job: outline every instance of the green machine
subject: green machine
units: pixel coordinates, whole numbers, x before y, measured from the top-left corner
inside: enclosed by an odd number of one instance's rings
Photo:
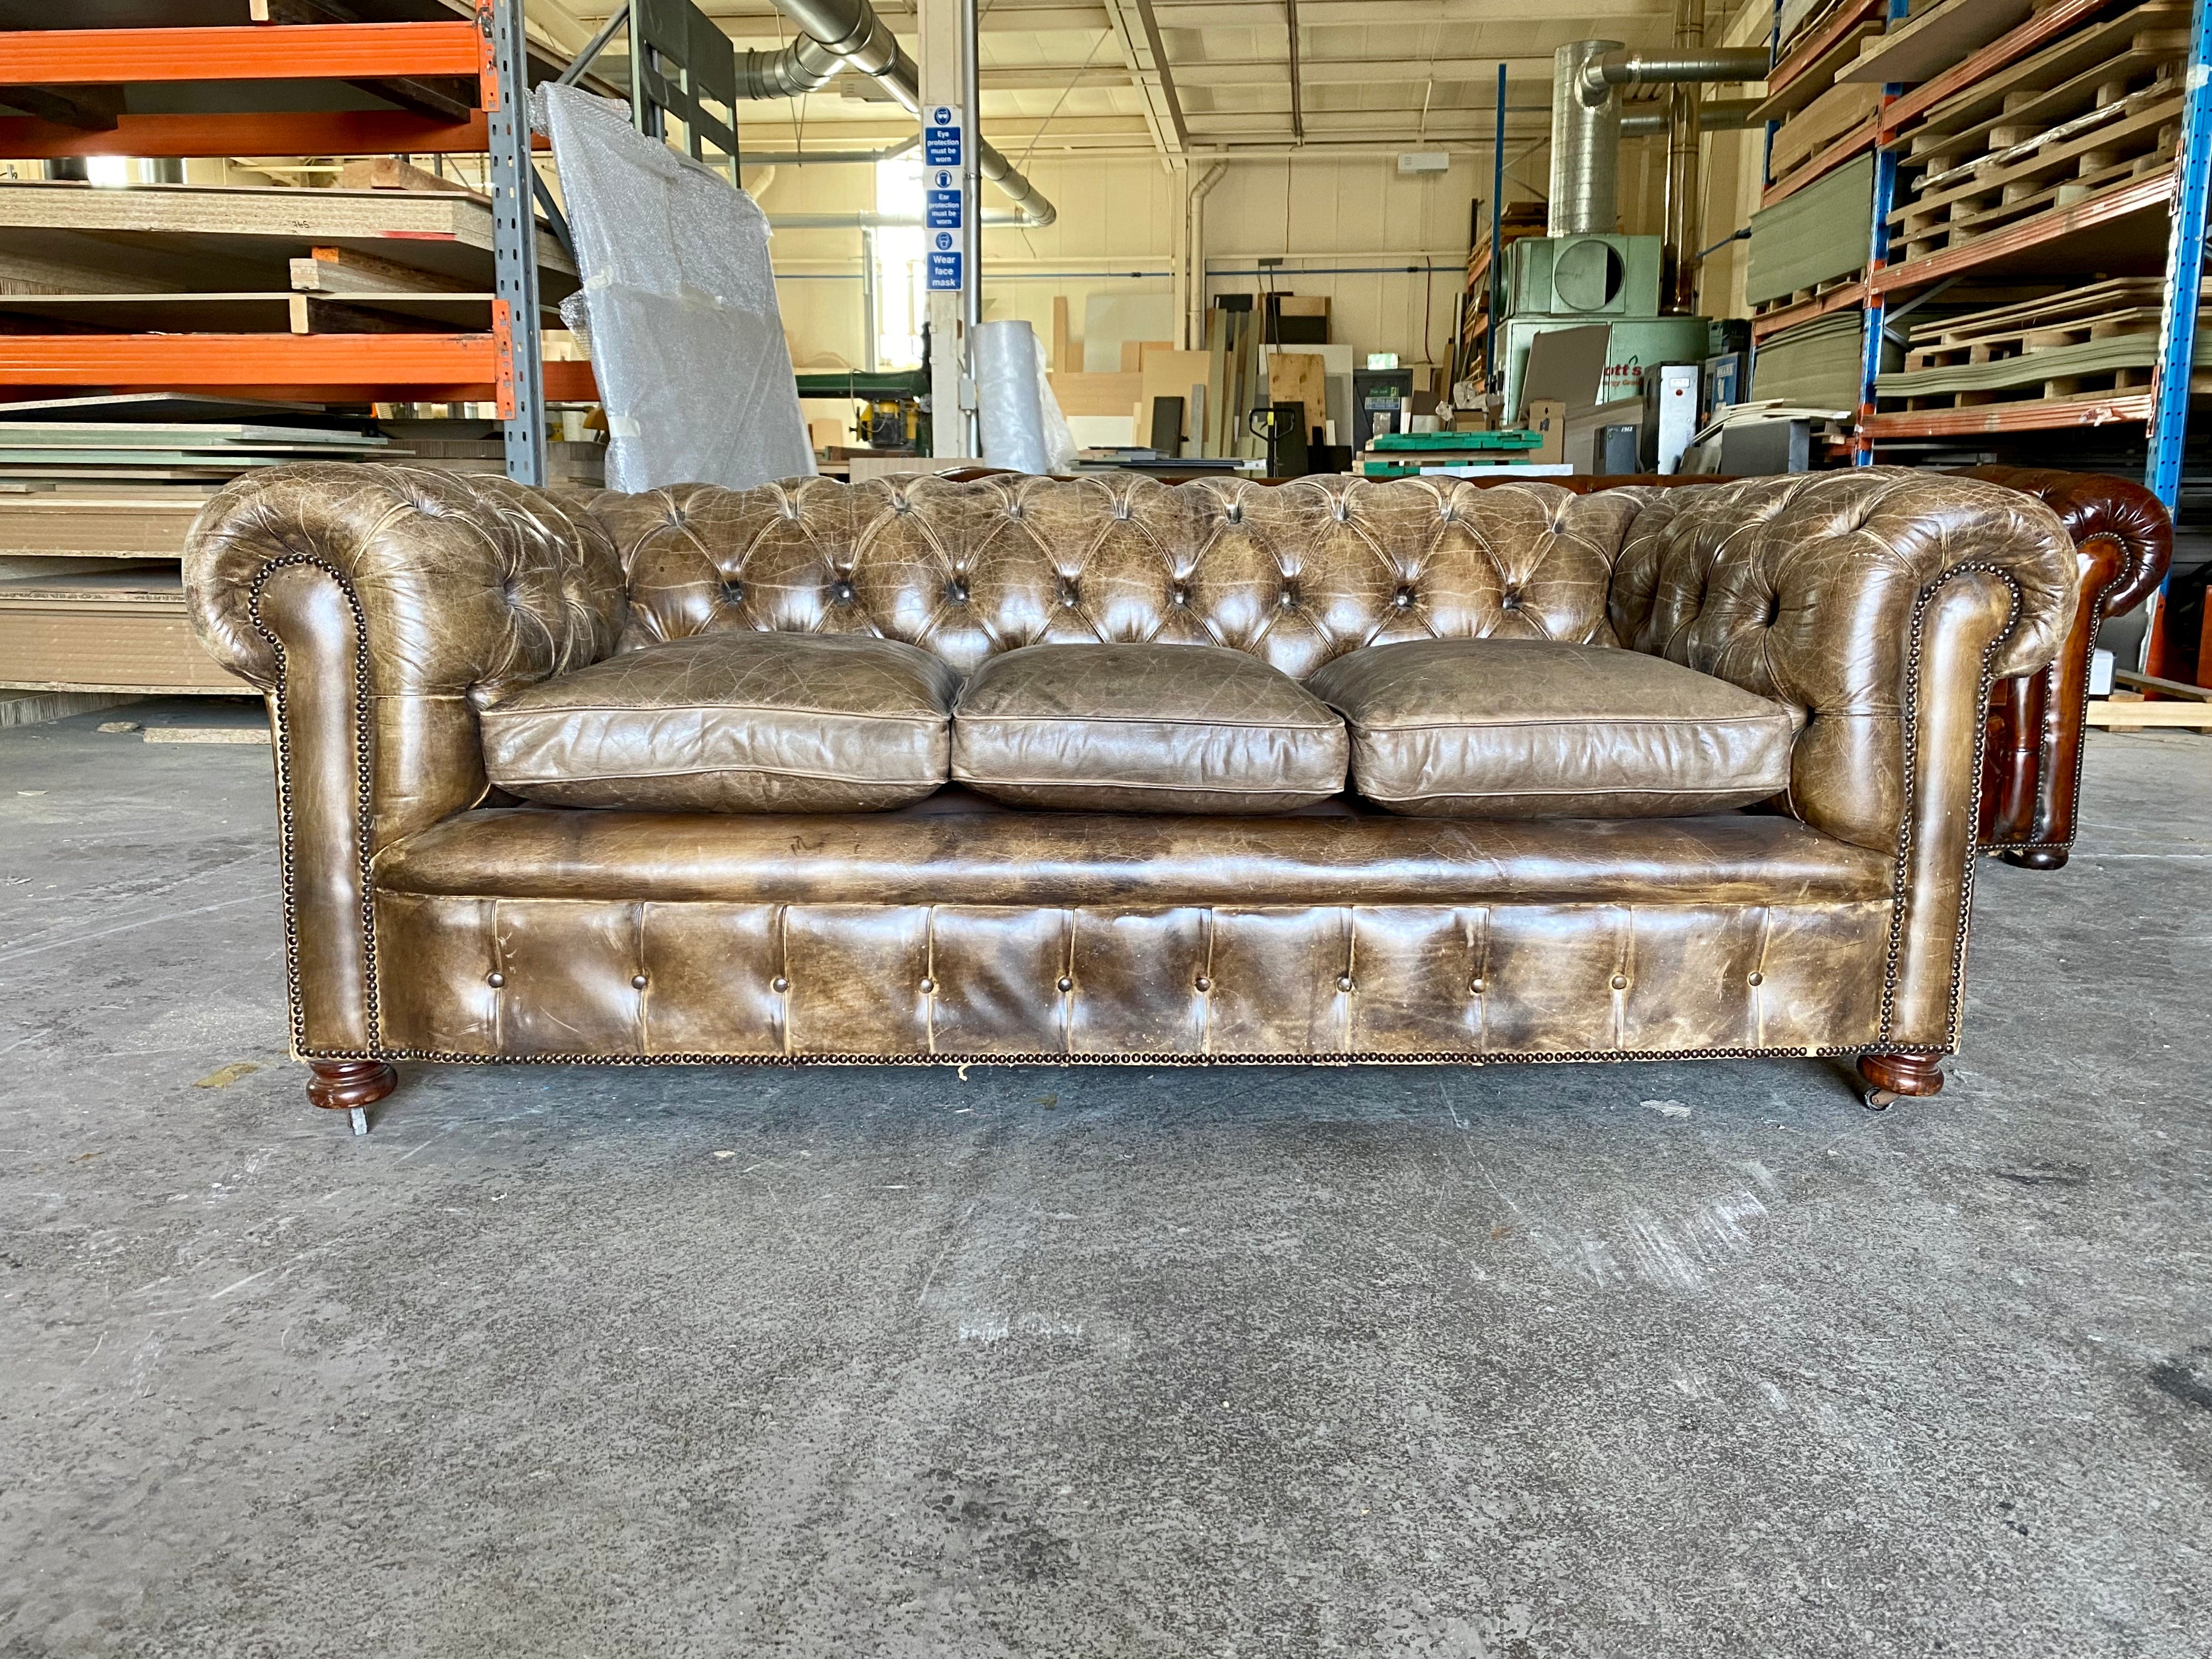
[[[1525,238],[1506,247],[1505,306],[1501,345],[1504,408],[1509,419],[1519,416],[1529,343],[1538,333],[1604,324],[1612,330],[1598,402],[1641,399],[1645,371],[1669,363],[1702,362],[1724,348],[1709,319],[1660,313],[1662,238],[1593,233],[1553,237]]]

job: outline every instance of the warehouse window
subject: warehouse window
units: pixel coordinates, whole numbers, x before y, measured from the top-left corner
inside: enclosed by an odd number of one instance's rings
[[[919,150],[913,150],[876,164],[876,204],[878,213],[915,219],[914,226],[885,226],[874,237],[876,320],[878,364],[885,369],[918,367],[921,362],[923,326],[927,318],[924,232],[918,227],[924,203]]]

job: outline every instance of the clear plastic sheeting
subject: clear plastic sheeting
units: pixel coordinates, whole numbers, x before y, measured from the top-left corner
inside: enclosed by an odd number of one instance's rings
[[[981,324],[975,331],[975,380],[982,458],[988,465],[1030,473],[1063,471],[1073,463],[1078,447],[1048,380],[1034,331],[1025,320]]]
[[[578,298],[610,434],[605,478],[610,488],[632,492],[685,482],[740,489],[816,471],[811,441],[799,406],[768,252],[769,223],[753,199],[715,173],[634,130],[626,106],[550,82],[536,89],[538,127],[550,137],[584,286]],[[574,301],[562,313],[574,325]]]

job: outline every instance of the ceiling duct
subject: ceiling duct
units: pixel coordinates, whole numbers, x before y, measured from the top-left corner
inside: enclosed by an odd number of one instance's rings
[[[738,63],[738,93],[744,98],[797,97],[817,89],[846,69],[864,73],[880,83],[908,112],[920,115],[917,68],[866,0],[774,0],[777,9],[801,31],[799,38],[779,52],[747,51]],[[978,161],[982,176],[994,183],[1020,211],[1020,224],[1032,229],[1053,223],[1056,208],[988,143],[977,139]]]
[[[1553,236],[1611,232],[1617,228],[1619,143],[1623,131],[1618,88],[1637,84],[1763,80],[1769,68],[1769,56],[1764,48],[1714,49],[1667,54],[1633,53],[1618,41],[1593,40],[1564,45],[1555,52],[1551,167],[1547,234]]]

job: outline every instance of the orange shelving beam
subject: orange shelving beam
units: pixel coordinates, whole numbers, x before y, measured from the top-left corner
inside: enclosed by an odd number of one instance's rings
[[[216,334],[0,336],[0,384],[19,386],[97,386],[116,390],[278,388],[347,394],[335,400],[490,401],[497,396],[497,337],[494,334],[372,334],[368,335]],[[556,402],[596,402],[599,395],[588,362],[560,361],[544,364],[546,397]]]
[[[0,155],[21,160],[106,155],[183,157],[301,155],[483,155],[489,143],[485,117],[476,112],[465,121],[453,122],[397,110],[172,114],[120,114],[111,130],[88,131],[27,117],[0,118]],[[539,137],[533,147],[546,149],[550,143]]]
[[[433,76],[479,76],[486,68],[487,44],[474,23],[459,21],[32,30],[0,32],[0,85],[117,84],[132,82],[322,79],[351,80]]]

